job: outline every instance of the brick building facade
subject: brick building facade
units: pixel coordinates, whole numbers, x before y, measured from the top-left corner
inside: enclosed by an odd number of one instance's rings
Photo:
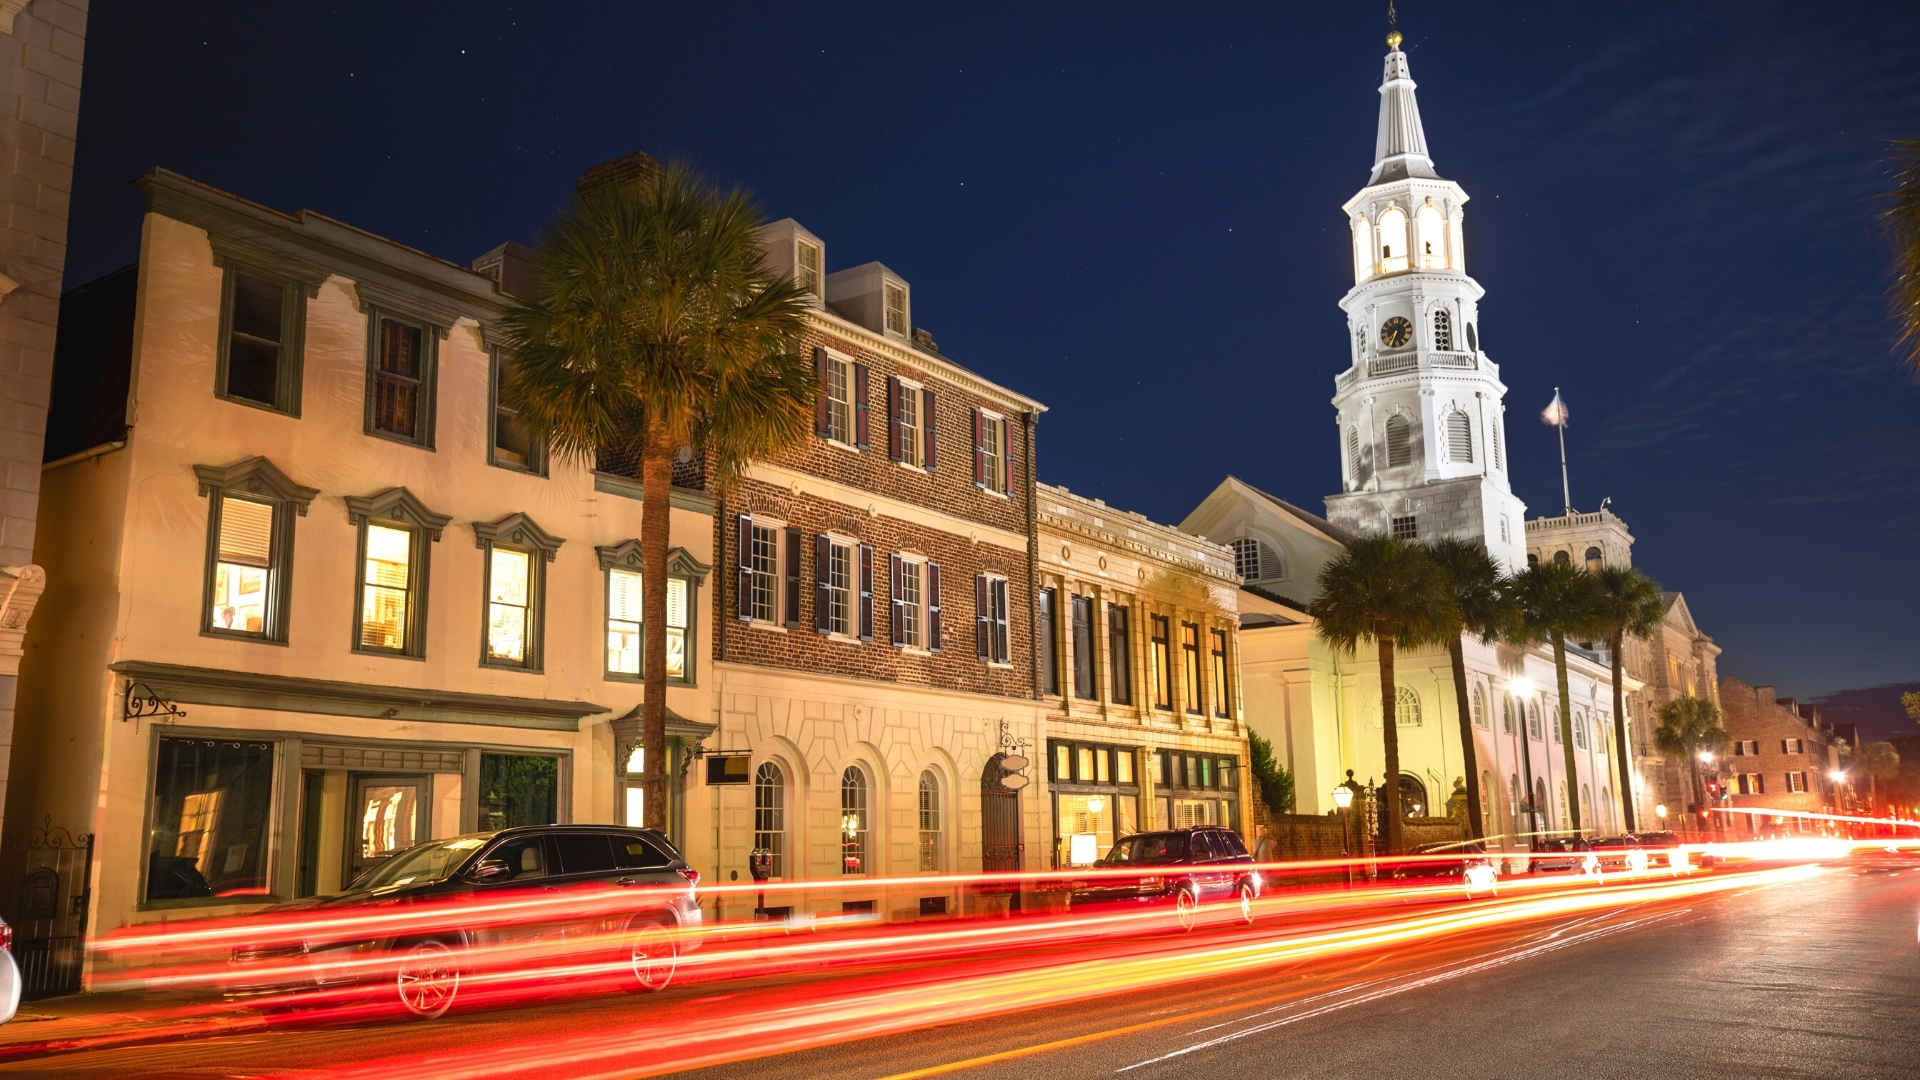
[[[1842,763],[1831,730],[1821,723],[1817,709],[1777,697],[1773,686],[1750,686],[1732,675],[1721,678],[1718,691],[1724,726],[1733,742],[1714,764],[1726,794],[1724,806],[1823,813],[1836,813],[1836,785],[1832,774]],[[1736,834],[1797,832],[1812,832],[1821,827],[1809,820],[1737,814],[1729,816],[1727,827]]]

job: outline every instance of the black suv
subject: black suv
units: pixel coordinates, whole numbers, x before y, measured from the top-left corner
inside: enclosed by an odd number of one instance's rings
[[[404,850],[372,867],[342,892],[284,903],[264,910],[261,939],[233,950],[227,991],[236,995],[347,985],[390,988],[406,1012],[427,1019],[450,1009],[464,979],[489,970],[488,953],[514,957],[516,946],[561,952],[571,943],[617,951],[618,957],[567,956],[566,964],[617,960],[633,990],[660,990],[672,978],[679,953],[697,947],[701,913],[694,887],[699,878],[663,834],[653,830],[609,826],[571,825],[514,828],[433,841]],[[272,938],[274,922],[300,921],[298,937]],[[514,959],[495,962],[510,971],[527,963],[524,950]],[[419,904],[413,912],[393,905]]]
[[[1070,903],[1073,907],[1120,904],[1170,904],[1182,928],[1191,931],[1204,904],[1235,903],[1240,920],[1251,923],[1253,901],[1261,894],[1262,878],[1253,868],[1254,861],[1237,834],[1223,827],[1197,827],[1188,829],[1141,833],[1118,840],[1104,857],[1088,869],[1105,872],[1139,868],[1141,874],[1108,873],[1073,884]]]

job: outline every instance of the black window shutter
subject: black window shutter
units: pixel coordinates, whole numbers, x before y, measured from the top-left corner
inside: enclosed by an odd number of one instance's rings
[[[928,617],[928,647],[931,652],[940,652],[942,647],[941,620],[941,569],[939,564],[930,562],[925,565],[927,578],[925,583]]]
[[[989,642],[989,614],[988,579],[983,575],[976,575],[976,645],[977,657],[982,660],[990,659]]]
[[[1004,491],[1010,495],[1017,491],[1016,484],[1016,461],[1014,440],[1015,425],[1012,418],[1001,420],[1001,442],[1003,449]]]
[[[798,528],[788,527],[786,531],[786,561],[785,574],[786,578],[784,622],[791,628],[798,628],[800,624],[802,581],[802,534]]]
[[[995,660],[1000,663],[1010,663],[1010,642],[1008,620],[1009,611],[1008,592],[1009,582],[1004,579],[995,579],[991,584],[994,594],[994,611],[995,619],[994,632]]]
[[[831,433],[830,401],[829,396],[828,354],[824,347],[816,347],[814,352],[818,389],[816,403],[816,434],[821,438],[829,437]]]
[[[737,519],[737,545],[736,552],[737,564],[736,611],[738,618],[750,621],[752,617],[751,518],[747,515],[739,515]]]
[[[985,419],[980,409],[976,407],[972,412],[973,482],[978,486],[986,486],[986,461],[984,445],[984,425]]]
[[[936,405],[934,392],[930,389],[922,389],[922,422],[924,429],[924,441],[923,464],[928,471],[934,471],[937,467],[937,438]]]
[[[870,422],[868,404],[868,365],[855,363],[854,368],[855,430],[856,445],[861,449],[867,449],[870,444]]]
[[[861,640],[872,641],[874,637],[873,558],[873,550],[870,545],[862,544],[859,548],[859,578],[860,594],[859,627]]]
[[[896,647],[905,645],[904,624],[903,612],[904,608],[902,573],[902,560],[898,554],[891,554],[890,559],[890,603],[891,641]]]
[[[830,632],[830,593],[831,539],[825,534],[816,534],[815,541],[816,583],[814,593],[814,627],[817,632],[825,634]]]
[[[901,461],[904,455],[902,418],[902,398],[903,388],[898,378],[894,376],[888,376],[887,383],[888,429],[888,452],[891,461]]]

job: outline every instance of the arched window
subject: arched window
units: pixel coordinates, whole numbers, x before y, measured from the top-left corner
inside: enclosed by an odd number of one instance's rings
[[[1406,213],[1398,207],[1391,207],[1381,215],[1378,232],[1379,264],[1381,273],[1394,273],[1409,269],[1408,224]]]
[[[1279,554],[1270,544],[1250,538],[1238,538],[1230,543],[1235,555],[1235,571],[1247,581],[1271,580],[1285,577],[1285,567]]]
[[[870,817],[868,801],[868,786],[864,772],[857,766],[850,766],[843,771],[841,796],[842,808],[841,831],[842,842],[843,874],[853,875],[866,873],[869,844]]]
[[[1560,780],[1558,784],[1558,800],[1557,807],[1560,821],[1571,821],[1568,809],[1568,789],[1566,780]]]
[[[1496,831],[1495,815],[1491,796],[1491,786],[1492,780],[1490,771],[1483,770],[1480,780],[1480,797],[1483,818],[1482,825],[1482,836],[1492,836]]]
[[[1482,686],[1477,683],[1473,686],[1472,708],[1473,726],[1484,728],[1490,726],[1486,713],[1484,692]]]
[[[1478,349],[1476,328],[1472,322],[1468,322],[1465,328],[1466,342],[1468,351],[1472,353],[1477,353]]]
[[[1464,411],[1454,411],[1448,415],[1446,423],[1448,452],[1451,461],[1455,463],[1472,463],[1473,457],[1470,419]]]
[[[1414,457],[1413,446],[1412,426],[1408,418],[1403,414],[1396,414],[1388,418],[1385,428],[1389,467],[1400,467],[1411,463]]]
[[[1424,784],[1416,777],[1410,774],[1402,773],[1399,778],[1401,809],[1402,816],[1408,818],[1425,816],[1429,809]]]
[[[1587,569],[1596,571],[1601,568],[1603,561],[1602,551],[1596,546],[1585,549],[1584,558]]]
[[[1519,785],[1519,776],[1513,772],[1510,776],[1510,818],[1517,818],[1522,809]]]
[[[1565,566],[1571,565],[1570,554],[1566,551],[1562,550],[1555,553],[1553,557],[1553,561],[1556,565]]]
[[[1581,815],[1582,821],[1587,827],[1591,828],[1597,825],[1593,818],[1592,806],[1589,785],[1583,782],[1580,787]]]
[[[1587,719],[1584,710],[1576,710],[1572,724],[1576,749],[1587,749]]]
[[[1443,309],[1439,309],[1433,312],[1433,348],[1438,351],[1453,351],[1453,342],[1450,313]]]
[[[1535,566],[1539,565],[1539,559],[1537,554],[1533,553],[1528,553],[1528,566]]]
[[[1368,332],[1365,326],[1355,328],[1355,355],[1357,360],[1363,357],[1366,352],[1368,340]]]
[[[1616,819],[1609,788],[1603,786],[1600,796],[1601,813],[1609,831],[1614,828]]]
[[[1398,728],[1417,727],[1421,725],[1421,712],[1417,695],[1409,687],[1401,686],[1396,689],[1395,710],[1395,723]]]
[[[769,857],[769,874],[775,878],[785,877],[784,855],[785,825],[785,777],[779,765],[770,761],[761,764],[756,771],[754,786],[754,849],[766,852]]]
[[[1525,705],[1527,717],[1527,725],[1528,735],[1531,740],[1540,741],[1542,737],[1539,714],[1537,703],[1531,700],[1526,700]]]
[[[1356,282],[1364,281],[1374,273],[1374,260],[1372,256],[1371,231],[1370,223],[1364,215],[1358,215],[1354,220],[1353,233]],[[1364,330],[1362,343],[1364,347]]]
[[[1535,828],[1552,828],[1547,800],[1548,792],[1545,778],[1536,778],[1533,809],[1535,816]]]
[[[1419,248],[1419,267],[1426,269],[1438,269],[1447,267],[1447,240],[1445,219],[1438,208],[1429,203],[1421,207],[1416,216]]]
[[[1347,452],[1350,477],[1356,489],[1364,480],[1360,433],[1358,428],[1350,428],[1347,437]]]
[[[924,872],[936,872],[942,869],[941,812],[938,776],[931,770],[925,770],[920,776],[918,789],[919,843],[919,871]]]
[[[1513,699],[1508,696],[1502,696],[1502,713],[1503,731],[1507,734],[1514,734],[1516,731]]]

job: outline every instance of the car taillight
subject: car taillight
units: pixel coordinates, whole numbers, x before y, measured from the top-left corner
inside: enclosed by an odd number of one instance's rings
[[[13,930],[10,925],[0,922],[0,949],[4,949],[10,952],[13,944]]]
[[[700,879],[700,875],[698,871],[690,867],[678,869],[678,873],[687,881],[690,886],[696,886]]]

